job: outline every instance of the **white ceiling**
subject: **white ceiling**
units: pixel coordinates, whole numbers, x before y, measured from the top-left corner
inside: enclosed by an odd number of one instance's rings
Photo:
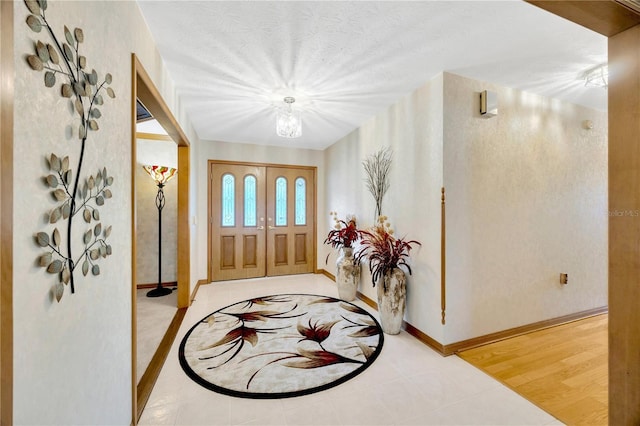
[[[606,89],[585,87],[579,76],[586,70],[607,60],[607,38],[521,1],[387,1],[383,2],[353,1],[159,1],[137,0],[168,69],[181,103],[186,110],[200,139],[282,146],[324,149],[355,129],[372,116],[391,105],[443,71],[564,100],[602,110],[606,110]],[[275,133],[275,113],[285,96],[293,96],[302,112],[303,136],[296,139],[280,138]]]

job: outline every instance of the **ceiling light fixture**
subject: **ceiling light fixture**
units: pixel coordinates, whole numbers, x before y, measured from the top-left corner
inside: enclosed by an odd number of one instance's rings
[[[286,106],[278,110],[276,126],[277,135],[286,138],[296,138],[302,135],[301,115],[299,110],[293,110],[292,105],[295,101],[295,98],[291,97],[285,97],[284,100]]]
[[[597,66],[586,71],[583,75],[584,83],[586,87],[595,87],[608,88],[608,66],[606,62]]]

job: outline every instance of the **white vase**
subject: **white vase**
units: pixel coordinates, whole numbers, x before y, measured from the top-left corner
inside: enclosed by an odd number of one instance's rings
[[[339,298],[346,301],[350,301],[355,300],[360,276],[360,265],[356,263],[353,254],[353,248],[341,247],[339,256],[336,261],[337,272],[336,277],[336,281],[338,289]]]
[[[385,274],[378,280],[377,287],[378,309],[382,329],[385,334],[398,334],[401,330],[406,304],[406,276],[403,270],[399,268],[395,268]]]

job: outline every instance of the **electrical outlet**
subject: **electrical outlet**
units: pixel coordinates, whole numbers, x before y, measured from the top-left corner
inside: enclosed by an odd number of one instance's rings
[[[564,273],[561,273],[560,276],[560,284],[566,285],[567,283],[568,285],[568,274]]]

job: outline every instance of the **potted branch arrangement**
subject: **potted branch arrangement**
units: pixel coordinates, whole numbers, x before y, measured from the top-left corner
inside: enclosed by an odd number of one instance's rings
[[[400,332],[406,306],[406,275],[402,267],[406,268],[407,272],[411,275],[411,268],[407,261],[414,245],[421,245],[418,241],[395,237],[386,216],[380,216],[377,223],[369,231],[360,230],[362,249],[355,255],[355,261],[359,263],[365,256],[368,260],[373,286],[377,288],[377,300],[382,330],[388,334],[396,334]]]
[[[345,220],[338,219],[337,212],[330,212],[334,222],[334,228],[329,232],[327,237],[324,242],[335,249],[339,249],[339,255],[336,261],[336,281],[340,299],[348,301],[355,300],[360,276],[360,263],[355,259],[353,244],[361,238],[361,231],[357,229],[356,217],[352,215],[348,215]]]

